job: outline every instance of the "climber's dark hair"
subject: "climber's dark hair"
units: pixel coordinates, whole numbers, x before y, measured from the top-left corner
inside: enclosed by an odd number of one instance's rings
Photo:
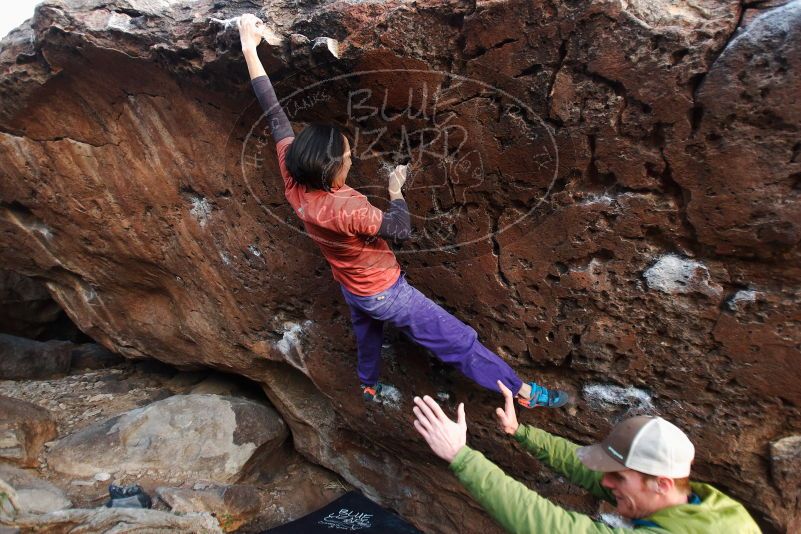
[[[334,124],[313,123],[302,130],[291,144],[286,156],[286,167],[296,182],[309,188],[313,189],[329,191],[332,180],[342,166],[345,147],[342,131]]]

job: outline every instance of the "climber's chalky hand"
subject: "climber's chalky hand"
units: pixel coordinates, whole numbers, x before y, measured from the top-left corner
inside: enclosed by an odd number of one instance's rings
[[[390,174],[389,179],[388,188],[390,195],[401,195],[401,189],[405,183],[407,178],[407,165],[397,165]]]
[[[237,24],[239,30],[242,49],[244,50],[257,48],[263,38],[265,27],[263,22],[259,18],[252,14],[246,14],[239,17]]]

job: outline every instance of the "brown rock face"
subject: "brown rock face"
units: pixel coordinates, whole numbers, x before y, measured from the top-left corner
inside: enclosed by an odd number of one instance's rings
[[[792,469],[797,455],[770,446],[801,431],[801,212],[800,3],[723,1],[702,0],[689,5],[667,1],[477,2],[427,0],[415,3],[265,3],[260,13],[276,33],[260,51],[295,126],[314,120],[337,121],[349,132],[357,158],[348,180],[383,206],[387,165],[409,161],[415,169],[407,191],[416,237],[396,252],[412,283],[466,321],[523,376],[570,388],[578,399],[575,411],[525,413],[522,420],[584,443],[601,437],[617,417],[644,411],[657,412],[684,428],[697,446],[696,475],[743,501],[769,532],[801,530],[801,513]],[[385,405],[363,406],[356,387],[355,352],[346,308],[323,260],[284,201],[273,151],[251,93],[235,30],[224,22],[254,8],[251,2],[95,1],[42,4],[30,24],[2,40],[0,94],[0,241],[3,266],[46,281],[55,299],[83,331],[119,354],[243,374],[260,382],[292,430],[296,448],[430,532],[491,532],[498,530],[425,447],[410,425],[412,395],[442,393],[449,407],[466,400],[471,443],[545,495],[579,510],[593,508],[495,432],[491,414],[498,400],[394,337],[382,376],[399,394]]]
[[[38,467],[38,456],[42,449],[44,444],[57,436],[57,425],[49,412],[45,409],[30,403],[4,396],[0,396],[0,460],[24,467]]]

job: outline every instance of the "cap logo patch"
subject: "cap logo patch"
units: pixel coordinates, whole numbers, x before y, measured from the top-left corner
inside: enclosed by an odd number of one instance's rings
[[[612,455],[616,457],[622,461],[624,459],[623,455],[622,455],[613,448],[610,446],[608,446],[607,449]]]

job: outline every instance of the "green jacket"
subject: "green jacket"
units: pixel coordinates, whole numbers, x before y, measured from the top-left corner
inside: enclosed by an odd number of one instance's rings
[[[596,521],[584,514],[569,511],[552,503],[507,475],[480,453],[465,446],[459,452],[450,465],[451,469],[460,481],[495,520],[511,533],[535,533],[606,534],[631,532],[631,529],[613,528]],[[673,506],[660,511],[645,519],[660,526],[635,527],[639,533],[658,533],[705,534],[713,532],[732,534],[755,534],[761,531],[742,505],[709,485],[691,482],[692,489],[701,499],[701,503]],[[575,484],[584,488],[594,496],[614,503],[614,498],[600,483],[603,473],[590,470],[581,463],[575,453],[578,445],[534,427],[521,425],[514,437],[533,455]]]

